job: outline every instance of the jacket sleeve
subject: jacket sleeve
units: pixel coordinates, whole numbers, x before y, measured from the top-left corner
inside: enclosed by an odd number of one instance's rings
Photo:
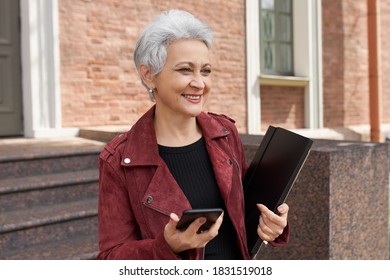
[[[100,158],[99,161],[99,203],[98,207],[99,249],[98,259],[143,259],[147,260],[160,259],[179,259],[179,256],[174,253],[166,242],[162,232],[154,239],[139,240],[141,239],[137,223],[130,203],[128,194],[123,179],[108,162]]]

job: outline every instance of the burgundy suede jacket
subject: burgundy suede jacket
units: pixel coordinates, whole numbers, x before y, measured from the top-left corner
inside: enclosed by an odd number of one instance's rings
[[[191,205],[173,177],[164,161],[159,155],[158,147],[153,123],[155,106],[142,116],[129,132],[117,136],[106,145],[99,158],[99,205],[98,209],[99,233],[99,252],[98,259],[203,259],[204,249],[195,249],[189,250],[179,256],[172,251],[166,242],[163,235],[164,227],[168,223],[170,213],[175,213],[180,216],[183,210],[190,209]],[[244,259],[250,259],[247,247],[244,217],[244,206],[242,180],[247,169],[242,144],[233,121],[225,116],[208,113],[202,113],[197,117],[197,121],[200,125],[219,188],[237,234],[237,241]],[[287,243],[290,227],[286,227],[283,234],[274,242],[270,242],[274,246],[280,246]]]

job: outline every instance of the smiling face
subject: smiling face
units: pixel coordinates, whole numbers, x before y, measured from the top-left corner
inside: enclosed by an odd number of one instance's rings
[[[200,114],[210,92],[211,82],[210,76],[211,72],[211,67],[209,57],[209,51],[207,47],[203,42],[196,40],[181,40],[170,44],[167,50],[167,58],[164,66],[161,72],[153,78],[153,85],[155,89],[155,94],[156,106],[160,113],[177,117],[195,117]]]

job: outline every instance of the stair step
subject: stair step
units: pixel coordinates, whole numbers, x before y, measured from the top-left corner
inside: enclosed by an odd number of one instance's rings
[[[0,162],[40,158],[64,156],[69,155],[95,154],[100,152],[106,143],[84,139],[79,137],[71,137],[69,138],[60,138],[38,139],[15,138],[13,139],[0,139]]]
[[[95,153],[90,154],[86,153],[87,154],[77,154],[52,156],[43,158],[43,157],[28,159],[4,161],[0,162],[0,178],[5,179],[9,178],[33,176],[38,175],[42,175],[50,173],[69,172],[97,168],[99,154]]]
[[[31,246],[23,250],[14,250],[2,255],[2,259],[11,260],[81,260],[89,260],[96,259],[98,252],[98,239],[97,234],[90,234],[92,235],[81,236],[74,238],[70,238],[53,242],[49,242],[42,244]]]
[[[54,173],[74,171],[97,168],[99,154],[101,153],[105,143],[79,138],[72,138],[70,139],[58,139],[54,140],[42,139],[31,139],[25,140],[21,139],[7,140],[0,140],[0,179],[40,175]]]
[[[90,169],[78,171],[52,174],[32,176],[20,178],[12,178],[0,180],[0,212],[25,209],[30,208],[35,206],[50,205],[67,202],[87,198],[96,197],[98,193],[98,169]]]
[[[54,242],[68,238],[75,238],[81,235],[92,235],[97,233],[97,197],[84,200],[41,207],[36,207],[29,209],[6,212],[2,212],[0,218],[0,260],[3,254],[20,249],[23,250],[30,246]]]

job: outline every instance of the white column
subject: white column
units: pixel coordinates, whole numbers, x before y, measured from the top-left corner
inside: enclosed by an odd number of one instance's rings
[[[78,134],[78,128],[62,128],[61,111],[60,74],[59,38],[58,27],[58,4],[57,0],[20,0],[21,14],[21,36],[22,70],[23,104],[24,126],[24,136],[36,138],[43,137],[55,137],[74,136]]]
[[[246,3],[246,34],[247,72],[247,116],[248,134],[260,134],[261,130],[261,116],[260,85],[259,81],[260,71],[260,44],[259,21],[259,0],[248,0]]]

